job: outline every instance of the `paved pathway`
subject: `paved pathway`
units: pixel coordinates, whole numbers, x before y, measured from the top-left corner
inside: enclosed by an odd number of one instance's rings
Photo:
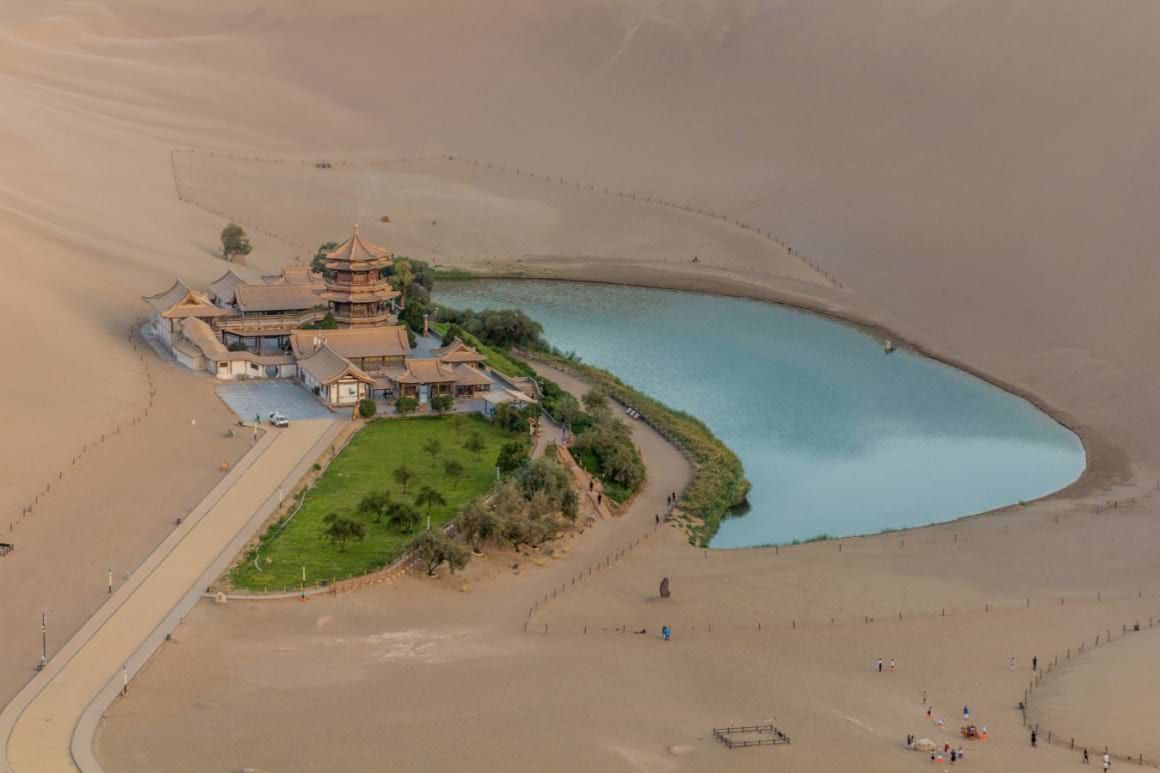
[[[203,592],[278,504],[280,487],[287,490],[336,436],[343,423],[331,421],[298,421],[285,430],[268,432],[191,514],[29,684],[0,715],[0,772],[21,773],[48,771],[100,771],[90,746],[97,721],[122,686],[122,673],[129,677],[139,670]]]

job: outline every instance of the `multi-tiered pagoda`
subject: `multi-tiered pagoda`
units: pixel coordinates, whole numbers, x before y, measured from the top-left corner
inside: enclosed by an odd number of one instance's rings
[[[382,275],[384,269],[392,265],[392,252],[362,239],[356,224],[353,236],[326,256],[325,290],[319,296],[328,303],[336,321],[342,327],[358,327],[393,323],[398,310],[396,300],[400,295]]]

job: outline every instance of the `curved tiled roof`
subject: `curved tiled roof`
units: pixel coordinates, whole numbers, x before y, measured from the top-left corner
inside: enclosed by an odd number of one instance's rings
[[[390,378],[397,383],[410,384],[453,383],[460,381],[460,377],[450,365],[445,365],[434,359],[408,359],[404,368],[388,371]]]
[[[466,345],[459,337],[455,337],[448,346],[432,350],[432,354],[441,361],[454,363],[459,362],[484,362],[487,358],[473,348]]]
[[[312,285],[300,284],[256,285],[243,284],[236,287],[236,303],[242,312],[267,311],[300,311],[324,305],[319,293],[320,288]]]
[[[206,296],[190,289],[179,280],[176,280],[173,286],[168,290],[153,296],[142,296],[144,300],[156,310],[161,317],[169,319],[180,319],[192,317],[214,317],[230,315],[230,311],[218,307],[211,303]]]
[[[362,262],[373,261],[378,262],[384,267],[388,265],[393,255],[390,251],[365,240],[361,236],[357,224],[354,228],[354,235],[326,255],[327,261],[352,262]]]
[[[342,357],[368,357],[405,356],[410,354],[411,349],[405,326],[385,326],[381,327],[353,328],[333,330],[299,330],[291,333],[290,343],[293,351],[300,357],[308,356],[315,349],[315,341],[324,344]]]
[[[233,304],[235,300],[237,287],[247,282],[236,274],[230,269],[220,277],[209,284],[208,288],[212,296],[216,297],[226,304]]]
[[[365,383],[374,384],[374,379],[359,368],[337,353],[324,343],[316,352],[298,361],[299,368],[308,373],[321,384],[330,384],[347,375]]]

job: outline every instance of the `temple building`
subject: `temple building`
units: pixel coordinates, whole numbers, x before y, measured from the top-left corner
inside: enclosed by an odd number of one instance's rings
[[[324,277],[304,267],[288,267],[279,274],[262,276],[260,284],[247,281],[232,269],[210,284],[204,293],[193,290],[179,280],[165,292],[143,298],[152,310],[150,324],[154,338],[183,366],[225,380],[260,379],[295,379],[330,408],[350,407],[367,398],[392,402],[400,397],[413,397],[423,406],[436,395],[471,400],[480,412],[491,413],[498,402],[533,400],[518,388],[524,386],[487,368],[484,356],[457,338],[442,348],[426,343],[417,353],[407,327],[397,324],[401,294],[392,287],[384,272],[392,265],[392,253],[363,239],[356,225],[352,237],[326,255]],[[339,329],[319,329],[312,326],[331,314]]]

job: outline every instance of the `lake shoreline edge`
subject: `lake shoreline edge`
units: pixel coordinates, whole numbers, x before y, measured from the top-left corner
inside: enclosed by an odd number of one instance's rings
[[[942,365],[956,369],[1029,404],[1078,438],[1084,453],[1083,471],[1069,484],[1041,496],[978,512],[897,530],[906,531],[999,513],[1044,501],[1079,500],[1110,487],[1132,483],[1134,475],[1127,453],[1104,434],[1071,413],[1054,405],[1030,389],[995,376],[961,359],[919,342],[886,321],[842,306],[816,292],[798,293],[772,286],[736,283],[724,278],[695,274],[688,275],[661,271],[650,265],[650,280],[645,280],[631,269],[623,275],[594,279],[585,274],[534,272],[523,268],[519,271],[473,270],[458,269],[449,284],[480,280],[512,280],[578,283],[656,289],[749,300],[781,306],[821,317],[883,340],[889,339],[896,347],[905,349]],[[833,538],[850,539],[876,536],[877,532]],[[712,539],[715,528],[701,536],[705,543]]]

